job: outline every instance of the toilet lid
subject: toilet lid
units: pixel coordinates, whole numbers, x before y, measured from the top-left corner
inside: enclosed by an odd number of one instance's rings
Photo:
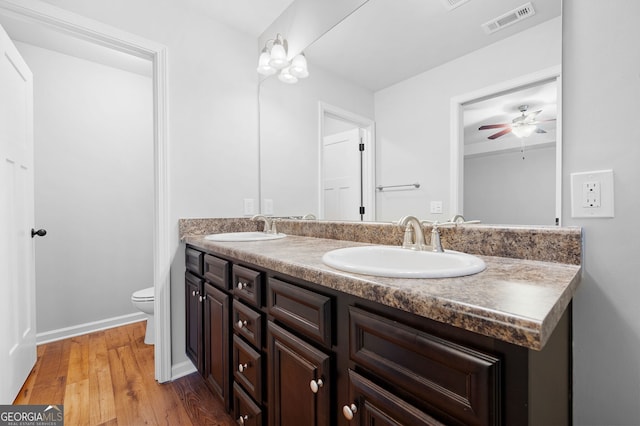
[[[154,287],[151,287],[140,290],[139,290],[133,293],[132,298],[134,300],[145,301],[154,299]]]

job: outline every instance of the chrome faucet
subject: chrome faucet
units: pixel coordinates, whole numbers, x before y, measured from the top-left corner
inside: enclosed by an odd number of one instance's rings
[[[404,227],[404,238],[402,247],[405,248],[415,250],[424,250],[427,248],[421,223],[416,217],[408,215],[401,218],[398,223],[398,227]]]
[[[261,214],[257,214],[252,217],[251,220],[260,220],[264,221],[264,226],[263,231],[264,233],[273,234],[277,234],[277,231],[275,221]]]
[[[462,222],[463,224],[465,221],[465,220],[464,216],[460,214],[455,214],[449,221],[449,222],[454,223]]]
[[[431,242],[432,251],[441,253],[444,252],[441,242],[440,234],[438,226],[438,222],[437,221],[432,223],[431,240],[430,244]]]

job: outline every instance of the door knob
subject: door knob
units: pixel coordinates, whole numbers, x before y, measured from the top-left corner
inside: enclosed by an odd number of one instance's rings
[[[42,237],[46,235],[47,231],[44,229],[40,229],[36,231],[36,230],[32,228],[31,231],[31,236],[33,239],[36,235]]]

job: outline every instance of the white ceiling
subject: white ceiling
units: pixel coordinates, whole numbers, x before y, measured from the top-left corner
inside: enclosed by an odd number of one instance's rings
[[[224,22],[233,27],[258,38],[276,18],[280,16],[284,11],[294,0],[232,0],[228,1],[210,0],[173,0],[178,4],[191,7],[216,20]]]
[[[525,4],[528,0],[471,0],[450,12],[445,8],[442,1],[432,0],[370,0],[359,9],[305,50],[308,61],[317,64],[348,79],[355,76],[361,86],[376,91],[469,53],[560,15],[561,11],[561,0],[531,0],[536,14],[528,18],[492,34],[486,34],[481,25]]]

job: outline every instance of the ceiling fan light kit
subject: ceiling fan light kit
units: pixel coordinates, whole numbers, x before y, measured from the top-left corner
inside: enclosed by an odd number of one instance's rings
[[[529,107],[528,105],[520,105],[518,109],[521,113],[521,115],[513,119],[512,123],[494,124],[480,126],[479,130],[502,128],[503,130],[487,137],[489,139],[496,139],[509,133],[511,133],[520,138],[525,138],[531,136],[534,132],[539,133],[547,133],[544,130],[539,128],[538,125],[541,121],[536,120],[536,118],[542,111],[542,110],[526,113]],[[543,121],[554,121],[555,118]]]

